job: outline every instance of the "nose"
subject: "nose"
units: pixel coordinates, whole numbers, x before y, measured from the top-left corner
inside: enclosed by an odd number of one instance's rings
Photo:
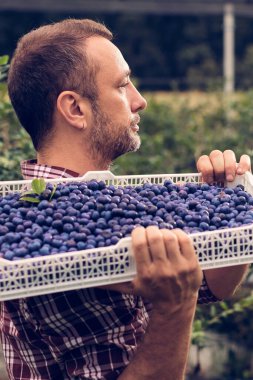
[[[147,102],[145,99],[136,88],[132,83],[132,87],[131,102],[131,111],[134,113],[138,112],[145,109],[147,106]]]

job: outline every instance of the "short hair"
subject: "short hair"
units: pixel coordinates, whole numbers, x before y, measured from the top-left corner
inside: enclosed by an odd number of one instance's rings
[[[56,23],[43,26],[28,33],[20,39],[11,62],[8,77],[8,89],[11,102],[21,124],[30,135],[35,149],[39,151],[52,131],[53,118],[57,97],[63,90],[72,90],[87,98],[91,101],[95,101],[97,97],[96,74],[99,68],[87,55],[85,51],[85,42],[87,38],[94,36],[101,36],[112,41],[113,35],[103,24],[87,19],[68,19]]]

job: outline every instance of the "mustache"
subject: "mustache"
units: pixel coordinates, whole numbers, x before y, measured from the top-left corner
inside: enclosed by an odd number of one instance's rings
[[[130,125],[132,126],[136,125],[140,123],[140,119],[141,120],[139,115],[135,115],[135,117],[134,115],[132,119],[131,117]]]

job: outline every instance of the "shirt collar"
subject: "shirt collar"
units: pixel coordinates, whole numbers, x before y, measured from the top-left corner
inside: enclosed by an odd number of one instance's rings
[[[25,160],[20,163],[22,175],[24,179],[41,178],[46,178],[50,179],[57,178],[63,178],[78,177],[81,175],[80,174],[71,170],[64,168],[56,166],[52,166],[40,164],[38,164],[36,159],[32,159],[34,160]]]

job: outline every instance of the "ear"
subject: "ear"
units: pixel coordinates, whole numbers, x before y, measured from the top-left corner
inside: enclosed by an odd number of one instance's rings
[[[78,129],[82,129],[87,127],[87,101],[74,91],[64,91],[59,94],[57,101],[57,110],[66,121],[71,125]]]

